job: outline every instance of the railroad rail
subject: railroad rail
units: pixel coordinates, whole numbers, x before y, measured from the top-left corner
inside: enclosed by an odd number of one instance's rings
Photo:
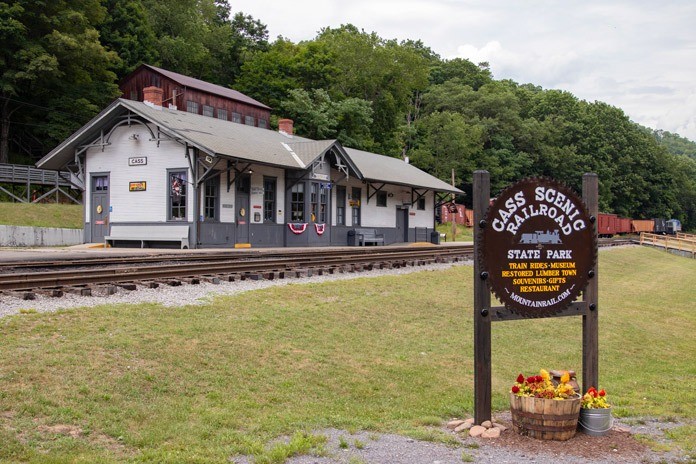
[[[44,260],[40,261],[4,263],[0,277],[0,294],[32,300],[38,294],[60,296],[67,292],[83,295],[116,293],[117,289],[135,290],[139,285],[151,288],[166,285],[196,284],[205,281],[216,283],[223,281],[272,279],[337,273],[455,261],[471,257],[474,248],[470,246],[413,248],[395,247],[380,247],[374,251],[359,250],[313,250],[309,255],[306,250],[263,253],[218,253],[166,254],[151,256],[71,260],[67,261]]]

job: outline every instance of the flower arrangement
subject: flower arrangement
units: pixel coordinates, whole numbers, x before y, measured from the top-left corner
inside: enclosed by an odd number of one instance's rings
[[[609,408],[612,406],[607,402],[606,395],[606,391],[602,389],[598,391],[595,387],[590,387],[587,392],[583,395],[582,399],[582,403],[581,407],[584,409],[598,409]]]
[[[551,380],[549,372],[542,368],[539,375],[525,377],[522,373],[518,376],[515,383],[511,388],[511,392],[517,396],[521,396],[561,400],[575,397],[576,393],[573,387],[569,385],[570,375],[568,372],[564,372],[559,383],[555,386]]]

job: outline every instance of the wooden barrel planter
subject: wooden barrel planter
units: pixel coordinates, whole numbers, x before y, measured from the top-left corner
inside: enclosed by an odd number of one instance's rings
[[[513,427],[517,433],[539,439],[564,441],[573,437],[577,429],[578,419],[582,401],[580,397],[572,399],[558,400],[530,397],[523,397],[510,393],[510,399]]]

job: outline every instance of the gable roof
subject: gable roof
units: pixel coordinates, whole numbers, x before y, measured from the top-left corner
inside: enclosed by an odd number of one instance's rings
[[[271,111],[271,108],[256,100],[236,90],[207,82],[188,76],[146,64],[142,64],[140,68],[147,68],[168,78],[183,86],[192,88],[231,99],[261,108]]]
[[[260,164],[296,170],[306,170],[312,162],[333,148],[344,157],[358,177],[362,179],[448,192],[462,193],[461,191],[413,166],[398,159],[344,147],[337,140],[326,140],[318,141],[296,136],[291,136],[278,132],[177,110],[173,110],[125,99],[117,99],[88,123],[69,137],[38,162],[37,166],[46,169],[60,169],[74,160],[75,152],[78,147],[90,144],[99,137],[102,130],[106,130],[129,114],[135,115],[158,126],[163,133],[188,144],[208,154]]]

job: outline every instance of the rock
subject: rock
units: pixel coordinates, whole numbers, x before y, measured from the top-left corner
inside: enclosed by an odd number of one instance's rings
[[[500,437],[501,431],[498,427],[493,427],[483,432],[481,435],[482,438],[496,438]]]
[[[467,423],[465,422],[461,424],[454,429],[454,432],[461,432],[465,430],[467,430],[471,428],[473,424]]]
[[[501,432],[503,432],[507,430],[507,427],[499,423],[495,422],[493,422],[493,427],[500,429]]]
[[[469,435],[472,437],[478,437],[482,435],[487,429],[486,428],[479,425],[473,425],[469,431]]]
[[[493,426],[491,421],[488,420],[481,423],[481,425],[487,429],[489,429]]]
[[[463,424],[464,424],[465,421],[463,420],[453,420],[447,423],[447,428],[453,430],[457,428],[459,426]]]
[[[465,423],[472,425],[474,425],[474,418],[469,418],[465,420]]]

